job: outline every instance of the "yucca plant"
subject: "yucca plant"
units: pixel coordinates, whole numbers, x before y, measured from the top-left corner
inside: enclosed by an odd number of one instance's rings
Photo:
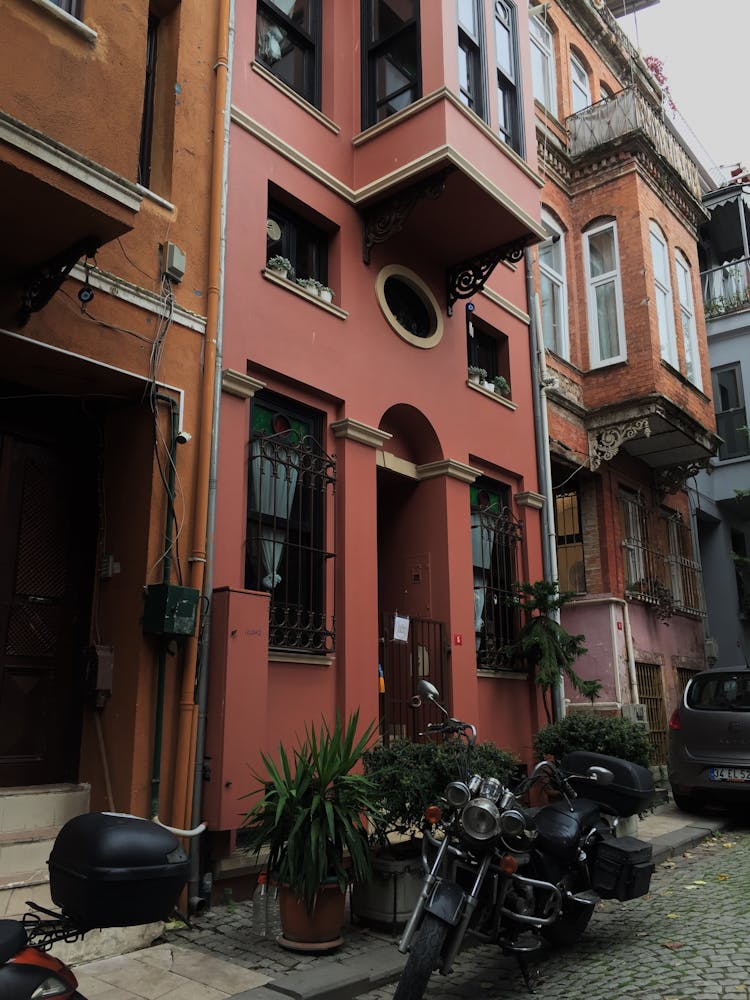
[[[249,794],[262,796],[245,815],[243,825],[249,832],[247,847],[252,854],[268,847],[268,867],[280,884],[287,886],[312,910],[321,885],[334,878],[343,892],[348,882],[367,880],[371,871],[366,818],[376,810],[372,782],[362,774],[353,772],[374,733],[375,725],[371,723],[361,736],[357,737],[359,713],[354,712],[345,726],[338,714],[332,729],[324,719],[319,728],[306,727],[305,739],[290,752],[279,744],[277,765],[269,755],[261,754],[266,775],[254,774],[261,786]]]

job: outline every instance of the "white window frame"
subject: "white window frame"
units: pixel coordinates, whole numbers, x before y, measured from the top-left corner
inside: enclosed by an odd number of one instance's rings
[[[698,345],[692,284],[692,272],[688,261],[681,251],[675,250],[675,262],[677,277],[677,285],[686,367],[686,376],[690,382],[702,391],[703,387],[701,368],[701,362]]]
[[[661,357],[674,368],[678,369],[677,344],[674,317],[674,310],[669,263],[670,258],[668,245],[663,232],[656,222],[651,221],[649,225],[650,243],[655,291],[655,303],[660,344]],[[657,256],[654,245],[656,243],[660,249],[665,272],[659,273]],[[661,301],[663,307],[663,311],[658,308]]]
[[[590,352],[589,368],[594,369],[625,361],[627,357],[625,338],[625,329],[618,238],[616,221],[611,220],[592,227],[584,232],[584,259],[586,278]],[[600,352],[600,343],[596,295],[596,288],[609,283],[614,283],[616,310],[618,352],[610,358],[602,358]],[[614,250],[615,269],[594,277],[591,273],[590,239],[605,230],[611,230]]]
[[[542,307],[541,278],[546,278],[557,291],[556,300],[555,321],[558,332],[557,343],[552,343],[544,324],[544,312],[542,308],[542,327],[545,346],[568,361],[570,353],[568,321],[568,305],[565,249],[563,232],[551,215],[542,211],[542,223],[550,236],[539,247],[540,293],[540,310]],[[556,270],[542,259],[542,251],[553,244],[557,247],[560,255],[560,271]]]
[[[530,21],[530,39],[532,47],[536,50],[540,58],[545,78],[540,79],[538,73],[534,73],[535,61],[532,54],[532,81],[534,98],[538,101],[554,115],[557,116],[557,104],[554,48],[552,31],[540,20],[539,16],[531,16]]]
[[[592,104],[591,86],[588,73],[583,63],[575,54],[570,52],[570,72],[572,113],[576,114]],[[578,94],[579,101],[575,100]]]

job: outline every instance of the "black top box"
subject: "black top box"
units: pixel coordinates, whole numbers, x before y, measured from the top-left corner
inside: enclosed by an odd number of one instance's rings
[[[652,802],[655,792],[653,777],[647,768],[619,758],[587,751],[573,751],[564,758],[562,763],[563,769],[567,772],[584,776],[590,766],[598,766],[610,770],[614,775],[614,781],[606,786],[590,780],[571,778],[570,783],[578,795],[597,802],[602,811],[622,817],[627,817],[646,810]]]
[[[124,927],[168,919],[187,880],[189,864],[185,851],[172,833],[159,825],[131,816],[103,813],[87,813],[67,821],[58,834],[49,859],[50,887],[53,902],[82,930],[107,927]]]

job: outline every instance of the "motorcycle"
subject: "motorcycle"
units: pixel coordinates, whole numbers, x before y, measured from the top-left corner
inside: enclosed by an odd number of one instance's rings
[[[467,933],[482,942],[494,943],[517,958],[528,992],[534,992],[529,960],[545,941],[554,945],[571,945],[582,935],[600,898],[628,900],[648,893],[653,870],[651,845],[629,836],[615,837],[618,819],[646,809],[654,795],[650,770],[614,757],[581,751],[570,753],[561,764],[544,759],[512,790],[494,776],[474,774],[470,765],[477,729],[471,724],[450,717],[433,685],[422,679],[412,705],[417,708],[427,699],[444,715],[443,721],[427,725],[427,732],[454,740],[459,779],[449,783],[444,792],[445,806],[428,805],[422,831],[422,862],[425,873],[422,891],[400,939],[399,950],[409,955],[393,1000],[421,1000],[433,970],[449,975]],[[554,801],[534,808],[527,803],[530,791],[541,786]]]
[[[46,953],[57,941],[74,942],[93,928],[126,927],[170,918],[189,874],[189,859],[175,835],[193,836],[202,831],[202,826],[193,831],[178,830],[132,816],[109,813],[87,813],[69,820],[57,834],[48,863],[52,899],[60,912],[31,903],[22,920],[0,919],[0,997],[4,1000],[84,1000],[73,972],[64,962]]]

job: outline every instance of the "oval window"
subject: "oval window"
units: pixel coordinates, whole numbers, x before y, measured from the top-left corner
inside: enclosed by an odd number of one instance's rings
[[[376,292],[379,304],[388,322],[397,334],[415,346],[426,348],[435,346],[441,340],[443,329],[442,316],[436,299],[426,284],[415,273],[404,267],[389,265],[380,271],[376,285]]]

